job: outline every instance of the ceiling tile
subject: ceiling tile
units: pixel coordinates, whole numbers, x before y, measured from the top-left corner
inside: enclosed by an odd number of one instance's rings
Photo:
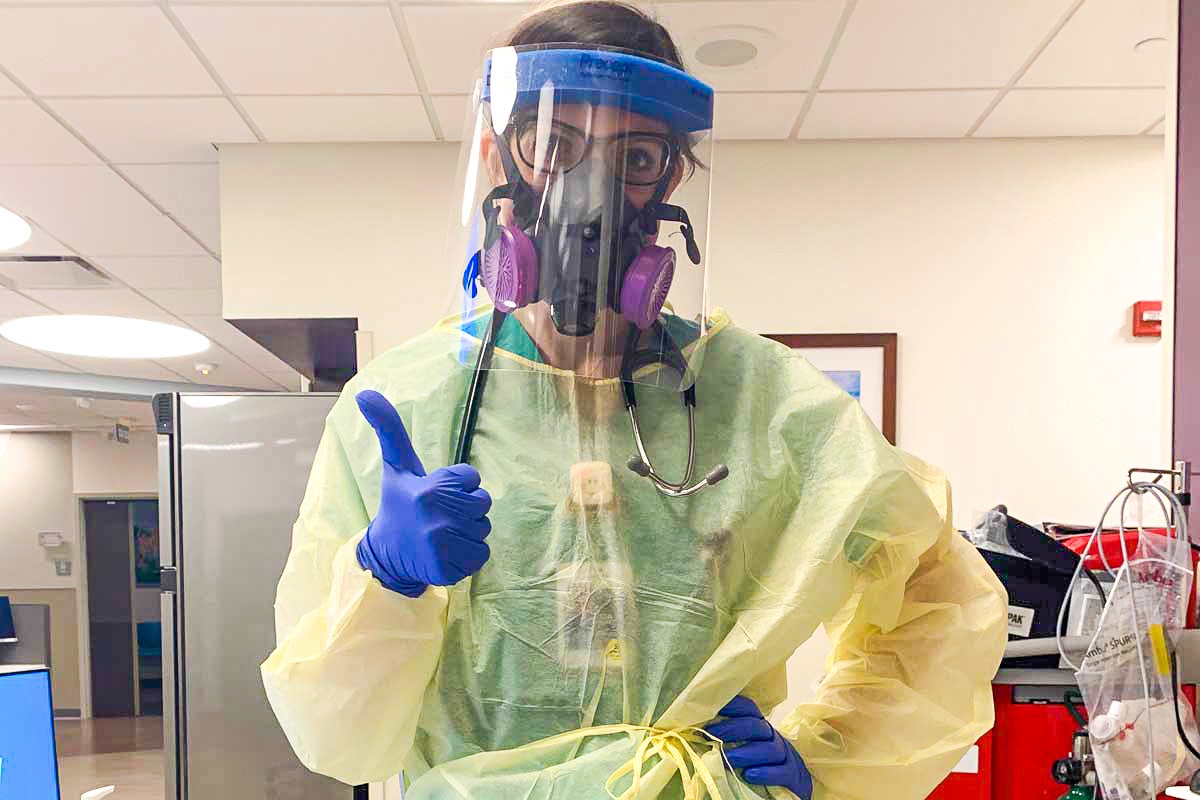
[[[30,297],[56,311],[65,314],[82,314],[128,316],[178,323],[170,319],[167,311],[131,290],[120,288],[106,289],[31,289],[24,292]]]
[[[466,95],[442,95],[431,98],[442,130],[443,136],[447,141],[462,141],[464,137],[470,135],[465,131],[468,125],[474,126],[474,118],[467,120],[470,97]]]
[[[4,76],[0,74],[0,97],[27,97],[14,83]]]
[[[219,316],[199,316],[185,315],[184,319],[191,326],[258,369],[279,370],[283,363],[275,355],[231,324]]]
[[[69,124],[77,130],[111,162],[122,163],[217,162],[217,153],[213,143],[254,142],[256,138],[229,102],[224,97],[203,98],[144,98],[47,100],[48,104]]]
[[[692,2],[659,4],[656,9],[661,20],[672,33],[683,52],[684,61],[697,76],[713,85],[717,91],[803,90],[810,88],[820,65],[829,47],[844,5],[843,0],[807,0],[803,2],[770,2],[738,0],[726,2]],[[736,67],[710,67],[701,63],[698,52],[704,44],[724,40],[749,42],[759,50],[757,57],[745,65]]]
[[[1169,31],[1166,0],[1087,0],[1032,65],[1019,84],[1023,86],[1165,86],[1168,80],[1169,48],[1166,42],[1147,44],[1135,51],[1134,46],[1145,39],[1167,36]]]
[[[859,0],[822,83],[821,89],[906,89],[976,87],[1004,87],[1066,11],[1074,0],[905,0]]]
[[[719,93],[716,98],[714,135],[719,140],[755,140],[788,138],[806,97],[805,93]]]
[[[181,316],[196,315],[220,315],[222,306],[221,292],[216,289],[147,289],[145,294],[174,314]]]
[[[59,123],[30,100],[9,99],[0,101],[0,164],[99,164],[99,159]]]
[[[386,6],[298,7],[266,6],[212,7],[204,6],[179,6],[175,11],[235,94],[415,93],[416,86],[391,15]]]
[[[494,4],[489,6],[454,7],[450,6],[421,6],[407,7],[402,10],[415,46],[415,57],[432,94],[470,94],[473,90],[475,81],[481,74],[487,50],[499,44],[497,33],[511,27],[515,20],[531,9],[531,5]]]
[[[185,375],[194,382],[222,386],[230,386],[253,389],[279,390],[279,386],[259,371],[231,354],[223,348],[215,347],[204,353],[182,359],[165,359],[161,362],[175,371]],[[206,377],[195,370],[196,363],[207,363],[215,367]]]
[[[1166,100],[1162,89],[1061,89],[1057,90],[1023,89],[1010,91],[984,122],[976,135],[987,137],[1067,136],[1132,135],[1140,133],[1163,114]]]
[[[108,167],[62,167],[0,166],[0,203],[30,218],[78,251],[92,257],[107,255],[202,255],[202,249],[168,218],[162,215]]]
[[[50,309],[37,301],[7,289],[0,288],[0,322],[19,317],[52,313]]]
[[[912,138],[955,138],[964,136],[995,95],[995,91],[933,91],[826,93],[818,94],[805,119],[799,135],[801,139],[889,139]]]
[[[72,250],[56,240],[38,226],[31,222],[32,236],[26,243],[10,250],[4,251],[4,255],[76,255]],[[0,195],[4,191],[0,189]]]
[[[42,95],[218,94],[219,90],[205,70],[159,9],[153,6],[80,7],[27,7],[0,7],[0,52],[4,66],[35,93]]]
[[[128,258],[108,257],[98,261],[101,267],[127,284],[140,290],[157,289],[219,289],[221,280],[220,263],[209,256],[193,257],[134,257]]]
[[[121,165],[121,170],[175,219],[203,241],[211,251],[220,252],[219,187],[219,166],[215,164],[126,165]]]
[[[55,357],[21,346],[0,338],[0,366],[34,369],[43,369],[69,372],[74,370],[74,368],[61,362]]]
[[[419,96],[332,96],[318,97],[254,96],[240,98],[243,105],[267,138],[273,142],[350,142],[432,140],[433,134],[427,112]]]
[[[57,357],[81,372],[113,376],[166,381],[181,381],[181,376],[163,366],[148,360],[113,359],[63,355]]]

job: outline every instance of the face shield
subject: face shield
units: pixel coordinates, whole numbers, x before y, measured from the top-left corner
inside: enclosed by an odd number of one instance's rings
[[[490,52],[474,91],[464,138],[447,259],[456,272],[450,321],[461,331],[459,357],[468,366],[494,370],[526,368],[531,360],[590,379],[616,378],[682,390],[693,385],[701,361],[706,321],[705,284],[713,96],[710,87],[674,67],[633,53],[565,45],[551,48],[501,48]],[[482,343],[489,357],[479,359]]]

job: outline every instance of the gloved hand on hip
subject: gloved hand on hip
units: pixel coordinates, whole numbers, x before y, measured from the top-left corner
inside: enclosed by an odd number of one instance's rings
[[[378,435],[383,462],[380,508],[356,550],[360,565],[371,572],[386,588],[410,597],[420,597],[430,585],[452,585],[479,571],[491,554],[485,540],[492,526],[486,516],[493,501],[480,484],[480,474],[466,463],[443,468],[427,475],[414,449],[398,412],[382,394],[368,390],[355,396],[361,412]]]
[[[811,800],[813,789],[812,779],[800,756],[791,744],[778,733],[765,718],[752,700],[739,695],[718,712],[722,720],[705,727],[708,733],[727,743],[743,743],[725,750],[725,756],[732,767],[742,770],[742,779],[751,784],[786,788],[802,800]]]

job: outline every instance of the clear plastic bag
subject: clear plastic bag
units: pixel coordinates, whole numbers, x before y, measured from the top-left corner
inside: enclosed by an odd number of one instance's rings
[[[1105,800],[1150,800],[1165,788],[1188,777],[1200,764],[1178,735],[1171,658],[1175,638],[1185,623],[1193,576],[1185,523],[1174,496],[1157,486],[1142,484],[1125,489],[1108,507],[1120,502],[1122,520],[1131,497],[1150,494],[1162,507],[1169,532],[1176,522],[1175,535],[1161,535],[1138,527],[1138,536],[1132,553],[1126,549],[1123,526],[1121,533],[1123,564],[1104,566],[1116,577],[1097,627],[1075,675],[1089,713],[1089,726],[1098,777]],[[1192,709],[1181,698],[1179,713],[1191,741],[1199,739]],[[1089,550],[1103,527],[1103,519],[1089,545]]]
[[[1023,558],[1027,557],[1013,548],[1008,539],[1008,522],[1007,507],[999,505],[984,513],[977,522],[975,527],[971,530],[966,532],[966,537],[978,548]]]

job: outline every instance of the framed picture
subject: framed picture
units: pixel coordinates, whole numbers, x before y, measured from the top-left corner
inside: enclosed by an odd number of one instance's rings
[[[766,336],[801,352],[809,361],[859,401],[868,415],[892,444],[896,444],[897,368],[898,336],[894,333],[882,334],[772,334]]]
[[[154,500],[134,500],[131,504],[136,586],[159,586],[160,552],[158,512],[158,502]]]

